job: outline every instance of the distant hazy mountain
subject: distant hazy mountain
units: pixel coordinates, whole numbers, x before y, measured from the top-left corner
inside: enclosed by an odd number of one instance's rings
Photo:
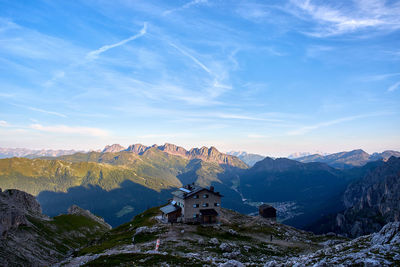
[[[64,155],[68,155],[76,153],[81,151],[73,150],[55,150],[49,149],[35,150],[23,148],[0,148],[0,158],[24,157],[30,158],[45,157],[55,157]]]
[[[291,159],[295,159],[304,157],[317,154],[324,156],[329,154],[322,152],[318,151],[314,152],[316,153],[306,152],[297,152],[290,154],[287,158]]]
[[[295,160],[305,163],[310,162],[322,162],[336,168],[341,168],[341,169],[354,167],[355,166],[361,166],[371,161],[382,160],[387,161],[391,156],[400,157],[400,152],[388,150],[381,153],[374,153],[371,155],[360,149],[347,152],[341,152],[327,155],[323,155],[315,154],[302,157],[298,158],[295,158]]]
[[[231,151],[226,153],[229,155],[235,156],[237,157],[247,164],[248,166],[252,167],[255,163],[264,159],[265,157],[261,155],[257,154],[250,154],[246,152],[242,151]]]

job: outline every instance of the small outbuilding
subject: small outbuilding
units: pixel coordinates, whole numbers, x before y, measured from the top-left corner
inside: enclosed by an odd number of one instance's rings
[[[169,204],[159,209],[162,211],[162,219],[168,222],[176,222],[178,217],[182,216],[181,215],[181,208],[177,206],[172,204]]]
[[[264,218],[275,220],[276,220],[276,209],[270,205],[266,204],[263,204],[259,206],[259,215]]]

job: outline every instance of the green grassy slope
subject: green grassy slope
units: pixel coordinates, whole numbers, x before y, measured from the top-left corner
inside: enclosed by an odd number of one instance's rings
[[[9,159],[0,159],[0,188],[16,188],[37,196],[42,191],[58,191],[65,192],[70,188],[76,186],[97,185],[106,190],[114,189],[119,187],[121,183],[128,180],[133,182],[158,191],[167,188],[180,186],[181,182],[174,175],[173,171],[161,170],[158,167],[143,161],[131,166],[125,165],[114,166],[108,163],[86,162],[55,160],[16,158]]]
[[[236,192],[230,189],[231,183],[227,178],[232,171],[240,168],[219,164],[215,162],[208,162],[198,159],[190,159],[176,155],[169,154],[154,147],[139,155],[131,152],[105,153],[94,152],[86,153],[79,153],[53,158],[28,159],[22,158],[0,159],[0,189],[14,188],[25,191],[38,197],[44,212],[50,216],[54,216],[64,212],[70,205],[75,204],[102,216],[111,224],[115,226],[127,221],[136,214],[152,206],[164,203],[170,198],[170,191],[185,184],[195,182],[203,186],[213,185],[219,190],[224,190],[225,200],[236,195],[235,201],[228,201],[230,208],[242,205],[241,201]]]

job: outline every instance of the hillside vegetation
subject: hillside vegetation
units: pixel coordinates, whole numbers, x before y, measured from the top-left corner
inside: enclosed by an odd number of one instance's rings
[[[53,217],[65,211],[70,206],[75,204],[102,216],[111,224],[115,226],[127,221],[135,215],[151,206],[158,205],[166,202],[170,196],[170,191],[185,184],[195,182],[202,186],[208,186],[213,185],[226,196],[227,206],[231,208],[236,207],[240,210],[246,210],[238,194],[231,187],[235,177],[234,172],[248,167],[237,158],[220,153],[214,148],[174,152],[178,147],[167,145],[156,147],[140,147],[136,145],[131,147],[132,151],[76,153],[72,155],[66,155],[55,158],[49,157],[36,159],[18,158],[0,159],[0,188],[16,188],[37,196],[46,214]]]

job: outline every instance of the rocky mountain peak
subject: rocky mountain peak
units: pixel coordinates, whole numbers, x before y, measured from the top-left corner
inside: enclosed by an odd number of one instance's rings
[[[187,152],[184,148],[173,144],[167,143],[163,144],[165,145],[159,146],[158,145],[158,149],[159,149],[165,152],[176,155],[185,156],[186,156]]]
[[[247,168],[246,164],[238,158],[234,156],[225,154],[220,152],[213,146],[209,148],[205,146],[198,148],[193,148],[188,151],[184,148],[174,144],[166,143],[160,146],[155,144],[151,146],[147,146],[140,144],[136,144],[130,145],[127,149],[123,149],[123,147],[117,144],[106,147],[103,151],[107,152],[118,151],[126,151],[134,153],[140,155],[151,148],[154,148],[169,154],[178,156],[186,158],[190,160],[193,159],[200,159],[204,161],[213,162],[220,164],[225,164],[242,168]]]
[[[144,152],[150,148],[150,147],[140,144],[135,144],[131,145],[125,150],[131,152],[138,154],[140,154]]]
[[[119,144],[115,144],[111,145],[107,145],[102,151],[102,153],[114,153],[122,151],[126,149],[126,148],[122,146]]]

